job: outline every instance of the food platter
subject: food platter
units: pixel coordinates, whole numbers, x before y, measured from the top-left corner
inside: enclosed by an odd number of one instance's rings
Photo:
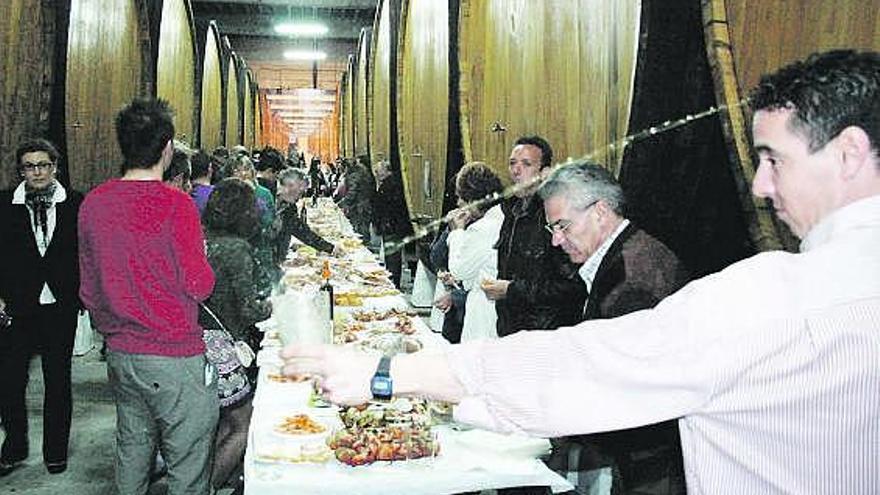
[[[431,428],[431,410],[427,401],[420,399],[399,398],[389,402],[372,402],[359,406],[340,409],[339,416],[344,426],[328,437],[327,444],[339,462],[351,466],[362,466],[384,461],[388,462],[432,458],[439,453],[439,443]]]

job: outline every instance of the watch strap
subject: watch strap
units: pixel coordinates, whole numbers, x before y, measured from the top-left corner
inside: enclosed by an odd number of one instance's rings
[[[380,359],[376,371],[375,375],[381,376],[390,377],[390,372],[391,356],[383,355]]]

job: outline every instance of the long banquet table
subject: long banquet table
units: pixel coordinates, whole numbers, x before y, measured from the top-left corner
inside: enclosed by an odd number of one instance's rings
[[[332,456],[324,462],[295,462],[285,455],[285,440],[273,429],[286,415],[304,413],[329,424],[339,421],[336,407],[312,407],[312,385],[308,382],[280,382],[270,378],[278,373],[280,341],[272,337],[281,323],[273,318],[258,326],[267,333],[257,357],[260,368],[245,459],[245,493],[249,495],[298,494],[431,494],[456,493],[517,486],[550,486],[555,493],[574,489],[569,482],[546,467],[538,458],[549,450],[548,440],[514,435],[502,435],[453,423],[439,424],[431,428],[439,444],[439,452],[432,458],[390,462],[380,462],[354,467],[343,464]],[[340,231],[350,233],[350,225],[329,202],[308,210],[309,222],[322,227],[323,233],[331,238]],[[362,298],[363,306],[356,308],[336,306],[343,319],[354,310],[384,310],[392,308],[404,309],[408,306],[401,294]],[[425,348],[449,345],[443,338],[430,330],[420,318],[413,318],[414,334]],[[362,266],[368,258],[379,268],[374,257],[362,246],[354,253]],[[298,287],[288,287],[288,291],[297,291]]]

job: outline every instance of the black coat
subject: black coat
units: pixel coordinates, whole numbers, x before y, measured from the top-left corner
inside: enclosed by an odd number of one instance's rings
[[[373,223],[376,229],[377,233],[385,237],[401,238],[413,232],[407,213],[407,209],[403,203],[404,195],[402,183],[396,175],[392,175],[381,182],[376,193],[373,198]]]
[[[498,251],[498,280],[512,280],[509,286],[506,298],[496,302],[498,336],[502,337],[521,330],[540,329],[546,330],[575,324],[580,321],[586,294],[585,284],[577,275],[577,267],[560,248],[551,246],[551,237],[544,227],[546,221],[542,200],[534,196],[527,200],[526,206],[522,208],[522,200],[513,196],[500,204],[505,215],[495,247]]]
[[[12,316],[29,314],[39,309],[39,300],[43,285],[47,283],[59,305],[70,308],[82,308],[79,298],[78,215],[83,195],[67,188],[67,200],[56,204],[56,224],[51,241],[44,257],[40,256],[31,225],[31,213],[25,205],[12,205],[12,191],[0,193],[0,229],[3,239],[0,243],[0,296],[7,304],[7,312]]]
[[[280,225],[276,233],[275,252],[275,261],[280,264],[286,257],[290,246],[291,236],[295,237],[300,241],[317,250],[329,253],[333,251],[334,245],[315,233],[301,215],[295,204],[289,204],[279,200],[279,208],[277,211],[277,221]]]

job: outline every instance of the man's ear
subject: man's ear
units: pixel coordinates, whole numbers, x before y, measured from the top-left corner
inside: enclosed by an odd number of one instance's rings
[[[872,153],[870,139],[865,131],[861,127],[855,126],[849,126],[838,134],[835,145],[839,151],[841,158],[841,167],[840,172],[843,179],[850,180],[858,176],[864,166],[871,166],[871,159]]]

